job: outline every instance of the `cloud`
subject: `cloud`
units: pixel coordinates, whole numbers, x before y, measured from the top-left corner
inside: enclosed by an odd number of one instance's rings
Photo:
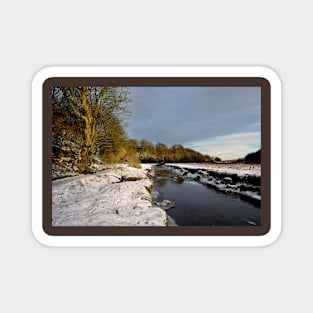
[[[209,154],[211,156],[215,156],[219,157],[224,160],[230,159],[241,158],[251,152],[257,151],[261,146],[261,132],[251,132],[249,133],[236,133],[224,136],[220,136],[204,140],[187,143],[185,146],[205,154]]]
[[[227,141],[230,145],[232,140],[225,140],[233,134],[256,133],[261,131],[261,95],[259,87],[132,87],[134,101],[132,105],[132,110],[133,114],[129,124],[128,133],[131,138],[148,140],[154,143],[162,142],[170,146],[176,144],[199,143],[208,144],[219,138],[224,138],[225,149]],[[208,146],[214,153],[218,152],[213,145]],[[199,145],[196,150],[203,151],[205,146]],[[240,144],[237,142],[238,147],[233,149],[238,154]],[[224,154],[230,155],[232,153],[223,149]],[[223,143],[215,141],[220,147]],[[259,140],[253,145],[255,146],[259,145]],[[242,146],[243,152],[247,149]],[[233,150],[229,146],[228,151]]]

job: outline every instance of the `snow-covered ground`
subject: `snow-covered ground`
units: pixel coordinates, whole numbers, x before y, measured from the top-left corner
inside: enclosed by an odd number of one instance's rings
[[[152,186],[151,176],[155,174],[152,164],[142,164],[142,168],[138,169],[122,164],[109,166],[93,174],[68,177],[52,181],[52,226],[159,226],[174,225],[169,219],[165,211],[174,205],[167,200],[155,203],[150,193]],[[223,191],[236,193],[261,200],[260,189],[255,182],[260,180],[261,170],[260,165],[231,164],[218,164],[186,163],[178,164],[174,163],[161,166],[169,169],[184,179],[192,179],[211,186]]]
[[[258,200],[261,200],[260,184],[261,170],[261,165],[237,164],[213,164],[191,163],[175,163],[173,164],[167,164],[162,167],[172,170],[175,174],[184,179],[189,179],[196,180],[203,184],[211,186],[221,191],[235,193]]]
[[[239,163],[225,164],[203,163],[165,163],[168,165],[176,166],[188,169],[203,169],[214,172],[218,173],[235,174],[239,176],[251,175],[256,176],[261,176],[261,165],[259,164],[245,164]]]
[[[120,164],[94,174],[83,175],[56,180],[52,182],[52,226],[166,226],[167,222],[167,216],[164,210],[154,205],[152,198],[148,190],[152,187],[152,182],[147,175],[147,170],[151,169],[151,165],[144,165],[139,169]]]

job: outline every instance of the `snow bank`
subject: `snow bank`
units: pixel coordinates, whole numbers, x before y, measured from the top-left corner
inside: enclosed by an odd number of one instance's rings
[[[96,174],[84,175],[57,180],[52,182],[52,226],[166,226],[167,222],[167,215],[161,208],[153,205],[153,201],[149,191],[152,187],[152,183],[146,173],[149,167],[138,169],[130,167],[126,165],[117,165],[97,173]]]
[[[198,181],[203,184],[211,186],[221,191],[235,193],[258,200],[261,200],[260,184],[261,166],[257,165],[233,164],[223,164],[223,166],[212,164],[167,164],[162,167],[174,172],[177,175],[185,179],[190,179]]]
[[[256,176],[260,177],[261,175],[261,165],[259,164],[246,164],[238,163],[226,164],[204,163],[167,163],[167,166],[168,165],[185,168],[186,169],[202,169],[218,173],[233,174],[235,174],[239,176],[246,176],[244,175]]]

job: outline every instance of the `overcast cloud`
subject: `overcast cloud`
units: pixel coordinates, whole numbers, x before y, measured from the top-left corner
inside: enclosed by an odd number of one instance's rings
[[[248,153],[258,150],[261,145],[260,139],[261,123],[261,91],[259,87],[131,87],[134,101],[132,105],[132,116],[129,122],[129,136],[138,140],[145,139],[154,143],[161,142],[171,146],[175,144],[179,144],[210,155],[228,159],[242,157]]]

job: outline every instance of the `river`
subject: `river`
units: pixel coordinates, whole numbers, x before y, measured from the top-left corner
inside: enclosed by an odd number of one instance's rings
[[[177,180],[169,171],[165,171],[160,175],[161,170],[156,170],[156,176],[154,180],[154,186],[152,192],[155,201],[160,202],[165,199],[173,202],[174,207],[167,209],[166,212],[172,221],[172,218],[178,226],[243,226],[260,225],[260,201],[253,201],[236,194],[219,191],[211,187],[204,185],[197,181],[185,179]]]

